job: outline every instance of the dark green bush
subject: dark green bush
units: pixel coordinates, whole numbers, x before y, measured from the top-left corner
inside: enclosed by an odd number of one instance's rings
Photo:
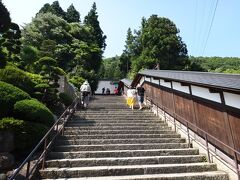
[[[11,115],[13,108],[14,104],[18,101],[26,99],[30,99],[31,98],[27,93],[20,89],[10,84],[0,81],[0,117],[5,117]]]
[[[72,97],[71,97],[67,94],[63,92],[61,93],[59,93],[59,97],[61,102],[66,106],[67,106],[71,105],[73,101]]]
[[[27,74],[23,71],[16,67],[12,66],[7,66],[3,69],[0,69],[0,81],[3,81],[13,85],[17,87],[30,94],[34,91],[35,84]]]
[[[34,123],[26,121],[16,119],[12,118],[4,118],[0,120],[0,131],[9,131],[14,133],[15,150],[18,151],[28,151],[32,149],[34,145],[36,145],[39,141],[46,133],[48,130],[48,129],[45,125],[37,123]]]
[[[34,99],[30,99],[32,100],[24,100],[16,102],[14,106],[14,117],[28,121],[41,123],[45,125],[49,126],[53,125],[54,121],[54,118],[52,113],[45,105],[38,101]]]

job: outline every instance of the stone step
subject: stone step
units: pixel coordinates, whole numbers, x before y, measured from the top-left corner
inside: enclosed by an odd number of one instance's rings
[[[117,150],[128,150],[147,149],[175,149],[184,148],[188,148],[188,144],[186,143],[150,143],[148,144],[108,144],[90,145],[65,145],[55,146],[54,150],[57,151],[66,151],[64,152],[71,151],[90,151]]]
[[[172,134],[170,133],[174,134],[174,132],[173,131],[165,130],[75,130],[73,131],[64,131],[64,134],[67,135],[85,135],[87,134],[92,135],[97,134],[101,135],[108,134],[129,134],[127,133],[134,134]]]
[[[115,109],[113,110],[118,109],[130,109],[124,104],[118,103],[120,104],[112,103],[92,103],[90,104],[89,104],[88,108],[91,109],[97,108],[100,109]]]
[[[97,114],[106,115],[117,114],[126,115],[124,114],[131,115],[137,115],[141,114],[146,115],[154,116],[154,115],[151,111],[147,110],[144,111],[140,110],[131,110],[130,108],[130,111],[120,111],[118,110],[116,111],[112,109],[108,110],[105,109],[101,111],[97,111],[93,110],[93,111],[90,109],[86,109],[88,110],[82,110],[76,111],[75,115],[89,115],[87,114],[93,115]]]
[[[132,126],[136,125],[147,126],[151,125],[156,126],[156,125],[161,126],[167,126],[167,123],[163,122],[165,121],[148,120],[135,120],[131,121],[127,120],[95,120],[97,121],[91,120],[70,120],[72,121],[68,121],[67,125],[73,123],[77,123],[80,125],[78,126],[85,125],[93,125],[108,126],[112,126],[116,125],[117,126],[121,125]]]
[[[108,176],[102,177],[104,176],[98,177],[92,177],[72,178],[66,178],[62,179],[60,178],[56,180],[227,180],[228,180],[228,176],[226,173],[219,171],[210,171],[206,172],[194,172],[188,173],[160,174],[151,174],[137,175],[117,176]],[[54,180],[56,179],[44,179],[47,180]]]
[[[136,119],[149,119],[153,118],[154,119],[158,119],[158,117],[156,117],[156,116],[152,114],[153,115],[145,115],[137,114],[139,115],[129,114],[116,114],[112,115],[112,114],[107,115],[95,114],[93,115],[87,114],[83,115],[78,115],[81,117],[79,118],[85,119],[83,118],[88,119],[88,118],[95,119],[93,118],[98,119],[98,118],[105,119],[112,119],[112,118],[116,119],[120,118],[121,119],[129,118]],[[74,117],[73,118],[74,120]]]
[[[136,165],[130,166],[132,165],[124,166],[101,166],[89,167],[57,168],[47,168],[43,170],[40,170],[40,174],[41,178],[56,178],[56,177],[65,178],[72,177],[70,178],[81,177],[104,176],[110,176],[115,175],[113,176],[128,175],[136,175],[151,174],[155,174],[182,173],[196,172],[213,171],[217,171],[216,164],[204,163],[187,163],[185,164],[164,164],[142,165]]]
[[[100,166],[107,166],[128,165],[133,165],[154,164],[173,164],[177,163],[181,164],[185,163],[189,163],[206,162],[206,156],[204,155],[187,155],[183,156],[155,156],[135,157],[118,157],[98,158],[86,158],[66,159],[62,159],[50,160],[46,161],[46,167],[56,167],[60,168],[67,167],[79,167]]]
[[[144,121],[151,122],[165,122],[160,119],[156,117],[146,117],[148,118],[142,117],[137,118],[135,117],[128,117],[120,118],[122,117],[108,118],[90,118],[78,117],[76,118],[77,117],[73,118],[69,121],[113,121],[111,122],[118,121],[129,121],[129,122],[133,121],[133,122],[137,121],[141,121],[146,122]]]
[[[163,124],[167,125],[166,122],[162,121],[158,119],[136,119],[138,120],[134,119],[126,119],[128,120],[124,119],[72,119],[74,120],[69,120],[67,124],[72,123],[80,123],[78,124],[85,123],[115,123],[113,124],[118,123],[128,123],[132,124],[137,123],[141,123],[154,124],[165,125]]]
[[[59,136],[59,139],[62,140],[69,140],[86,139],[131,139],[148,138],[178,138],[182,137],[178,134],[145,134],[147,135],[141,134],[107,134],[103,135],[83,135],[79,136],[73,135],[69,135]]]
[[[199,150],[195,148],[183,148],[181,149],[156,149],[136,150],[115,150],[109,151],[111,150],[105,151],[86,151],[58,152],[49,152],[49,154],[48,158],[50,159],[54,159],[71,158],[71,159],[76,158],[90,158],[109,157],[130,157],[149,156],[162,156],[181,155],[197,155],[199,154]]]
[[[140,143],[138,144],[155,143],[184,143],[186,142],[185,138],[158,138],[153,139],[149,138],[144,138],[146,139],[91,139],[85,140],[81,139],[77,140],[58,140],[56,143],[56,145],[86,145],[103,144],[133,144]]]
[[[169,127],[160,127],[154,126],[156,127],[152,126],[82,126],[78,127],[80,126],[77,126],[73,127],[65,127],[65,132],[69,131],[73,131],[76,130],[74,131],[85,130],[170,130],[173,128]]]

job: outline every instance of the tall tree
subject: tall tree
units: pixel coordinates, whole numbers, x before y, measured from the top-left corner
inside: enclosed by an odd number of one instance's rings
[[[11,20],[10,15],[7,9],[4,5],[1,0],[0,1],[0,33],[4,33],[3,32],[7,31],[10,26]]]
[[[89,15],[85,16],[84,23],[85,25],[90,26],[93,28],[93,37],[96,42],[100,48],[104,50],[106,46],[105,40],[106,38],[106,36],[104,35],[99,23],[98,18],[97,10],[95,1],[92,6],[92,8],[88,14]]]
[[[166,18],[160,17],[156,15],[152,15],[147,21],[144,17],[142,20],[140,30],[133,32],[136,34],[132,36],[129,30],[128,33],[124,54],[130,54],[131,68],[131,75],[133,76],[141,69],[146,68],[150,69],[159,64],[161,69],[171,69],[184,70],[189,64],[187,53],[187,49],[185,44],[179,35],[179,31],[174,23],[170,20]]]
[[[125,42],[126,44],[125,43],[125,48],[122,55],[121,54],[119,66],[120,69],[124,74],[126,76],[130,69],[131,65],[131,57],[135,56],[134,55],[134,38],[135,38],[132,33],[132,30],[129,28],[128,27],[127,33],[127,37]]]
[[[6,39],[3,41],[2,46],[6,48],[8,52],[8,57],[9,59],[14,58],[12,55],[16,55],[20,53],[20,48],[21,44],[20,40],[21,36],[21,32],[18,25],[15,23],[11,23],[10,26],[9,30],[7,32],[3,33],[2,38]]]
[[[66,15],[65,11],[61,8],[58,1],[54,1],[51,6],[51,10],[53,14],[58,15],[56,16],[60,17],[64,19],[66,19]]]
[[[1,0],[0,1],[0,37],[2,37],[2,34],[8,30],[11,24],[11,20],[10,15],[7,9],[4,5]],[[6,57],[6,53],[5,53],[2,45],[5,41],[5,39],[4,38],[0,38],[0,68],[1,68],[5,67],[7,59]]]
[[[52,8],[50,4],[48,3],[44,4],[44,5],[39,11],[36,15],[40,14],[41,13],[47,13],[52,12]]]
[[[75,8],[72,3],[67,10],[66,14],[66,18],[67,22],[71,23],[74,22],[80,22],[80,14]]]

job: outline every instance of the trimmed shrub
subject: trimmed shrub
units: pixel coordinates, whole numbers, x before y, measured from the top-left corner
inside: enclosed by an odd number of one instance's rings
[[[44,125],[42,124],[29,122],[12,118],[4,118],[0,120],[0,131],[6,131],[13,132],[14,134],[15,151],[28,151],[32,149],[34,145],[36,145],[39,141],[46,133],[48,130],[48,128]]]
[[[44,80],[43,76],[39,75],[40,74],[35,74],[27,72],[26,71],[27,76],[36,84],[40,84],[48,82],[45,80]]]
[[[34,90],[35,84],[31,79],[26,73],[25,71],[19,69],[19,68],[12,66],[6,66],[5,68],[0,70],[0,81],[3,81],[13,85],[21,89],[26,92],[31,94]]]
[[[35,99],[30,99],[32,100],[24,100],[16,102],[14,106],[14,117],[28,121],[41,123],[45,125],[49,126],[53,125],[54,121],[54,118],[52,112],[43,104]]]
[[[26,99],[30,99],[31,98],[27,93],[20,89],[10,84],[0,81],[0,117],[5,117],[11,115],[13,108],[14,104],[18,101]]]
[[[66,106],[67,106],[71,105],[73,101],[72,97],[70,97],[67,93],[61,92],[63,93],[59,93],[59,97],[61,102]]]

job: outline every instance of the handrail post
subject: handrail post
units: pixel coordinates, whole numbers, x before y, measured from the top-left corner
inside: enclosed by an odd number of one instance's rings
[[[237,155],[235,151],[234,153],[234,159],[236,171],[238,179],[239,180],[240,180],[240,176],[239,169]]]
[[[176,123],[175,112],[173,117],[174,123],[174,132],[177,132]]]
[[[164,118],[165,122],[167,122],[166,118],[166,114],[165,109],[163,106]]]
[[[157,102],[157,104],[157,117],[158,115],[158,108],[159,106]]]
[[[207,150],[208,162],[211,162],[209,149],[208,142],[208,138],[206,133],[205,136],[205,141]]]
[[[189,129],[189,125],[187,121],[186,126],[187,124],[187,128],[188,142],[188,147],[191,148],[191,143]]]
[[[29,177],[29,173],[30,165],[30,159],[27,164],[26,177],[27,179]]]
[[[45,167],[45,163],[46,153],[47,142],[47,138],[46,136],[44,143],[44,153],[42,163],[42,169],[46,168]]]

